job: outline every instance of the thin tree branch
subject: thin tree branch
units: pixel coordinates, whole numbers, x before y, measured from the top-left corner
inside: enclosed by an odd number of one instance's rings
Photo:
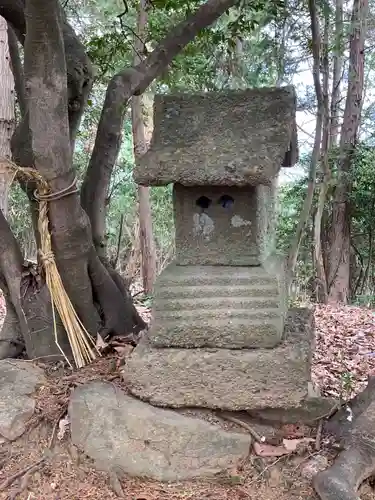
[[[307,221],[310,213],[315,186],[317,165],[319,160],[321,145],[323,122],[323,112],[324,108],[323,101],[323,93],[320,78],[320,54],[321,38],[315,0],[308,0],[311,23],[313,62],[313,73],[314,85],[318,104],[313,152],[311,157],[307,191],[303,206],[298,223],[295,236],[292,242],[288,258],[288,284],[291,284],[297,261],[300,244]]]

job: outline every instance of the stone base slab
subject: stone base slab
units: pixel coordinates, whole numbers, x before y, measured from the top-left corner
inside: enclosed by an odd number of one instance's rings
[[[285,341],[279,346],[273,349],[240,350],[220,349],[158,349],[151,347],[146,339],[134,350],[123,371],[123,376],[132,394],[156,406],[183,407],[198,407],[236,411],[272,408],[281,408],[286,409],[300,406],[308,394],[311,381],[311,360],[314,337],[313,312],[308,309],[296,309],[289,312],[285,328]]]

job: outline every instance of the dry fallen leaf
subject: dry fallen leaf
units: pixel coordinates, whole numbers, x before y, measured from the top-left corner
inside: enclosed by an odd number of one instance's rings
[[[291,453],[284,447],[282,446],[277,446],[266,444],[255,442],[253,446],[254,451],[258,456],[263,457],[277,457]]]
[[[105,342],[99,333],[97,335],[96,343],[96,347],[98,351],[101,351],[105,349],[109,344]]]
[[[311,438],[300,438],[298,439],[283,439],[283,446],[289,453],[295,452],[302,447],[305,448],[307,447],[309,443],[311,443],[315,442],[315,440]]]
[[[362,307],[346,306],[316,305],[315,310],[316,340],[316,348],[313,361],[313,380],[319,387],[323,395],[349,399],[366,387],[368,375],[375,370],[375,320],[374,311]]]
[[[61,441],[64,437],[67,430],[70,424],[70,421],[68,416],[67,416],[61,419],[60,420],[58,425],[59,429],[57,435],[57,439]]]
[[[128,344],[123,344],[125,345],[117,346],[113,346],[114,350],[123,358],[125,358],[129,356],[133,350],[134,348],[133,346]]]

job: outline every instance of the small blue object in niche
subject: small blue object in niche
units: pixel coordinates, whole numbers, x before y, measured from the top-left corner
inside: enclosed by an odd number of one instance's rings
[[[233,208],[232,207],[234,203],[234,199],[231,196],[227,195],[222,195],[224,196],[221,196],[218,203],[224,208],[227,209]]]

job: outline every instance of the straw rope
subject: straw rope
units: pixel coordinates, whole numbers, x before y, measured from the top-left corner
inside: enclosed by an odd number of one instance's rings
[[[95,346],[95,342],[87,331],[76,313],[63,285],[55,260],[52,248],[51,235],[49,231],[48,204],[50,201],[54,201],[78,192],[75,179],[71,185],[55,193],[51,193],[50,189],[47,183],[40,174],[36,170],[29,168],[21,168],[9,160],[6,160],[7,166],[14,174],[12,181],[17,177],[25,179],[27,181],[34,181],[37,186],[34,195],[39,204],[38,228],[40,235],[40,247],[38,251],[45,272],[46,284],[49,290],[51,297],[55,343],[66,360],[71,367],[73,367],[59,344],[57,336],[56,315],[57,310],[66,331],[72,351],[75,364],[78,369],[85,366],[101,355]]]

